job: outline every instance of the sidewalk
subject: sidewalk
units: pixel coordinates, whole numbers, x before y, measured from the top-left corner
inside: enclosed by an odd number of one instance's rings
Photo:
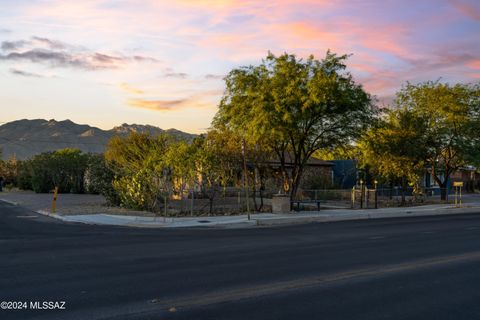
[[[240,228],[260,226],[289,225],[316,222],[327,222],[353,220],[388,218],[439,215],[471,213],[480,213],[480,196],[476,195],[468,198],[460,209],[450,204],[440,204],[410,207],[371,209],[329,209],[318,211],[309,211],[279,214],[264,213],[252,214],[249,221],[247,215],[200,217],[190,217],[166,218],[159,216],[141,216],[134,211],[129,212],[123,209],[122,213],[110,214],[100,207],[101,199],[90,195],[67,195],[69,207],[63,195],[63,210],[61,206],[58,214],[51,214],[46,207],[47,201],[52,195],[38,195],[30,193],[18,192],[9,194],[5,193],[0,194],[0,200],[26,207],[38,213],[67,222],[73,222],[89,224],[155,228],[204,227]],[[96,205],[89,206],[93,201]],[[85,206],[82,212],[82,202]]]
[[[45,211],[38,212],[67,222],[76,222],[89,224],[110,225],[156,228],[201,227],[211,227],[238,228],[260,226],[287,225],[301,224],[315,222],[327,222],[353,220],[372,219],[404,217],[423,216],[456,214],[473,213],[480,213],[480,203],[471,203],[460,208],[457,208],[451,205],[433,205],[416,207],[400,208],[371,209],[357,210],[325,210],[314,212],[311,211],[294,213],[278,214],[263,213],[259,214],[251,214],[251,219],[248,220],[247,215],[227,216],[197,217],[180,217],[176,218],[125,216],[102,214],[76,215],[66,215],[66,216],[51,214]]]

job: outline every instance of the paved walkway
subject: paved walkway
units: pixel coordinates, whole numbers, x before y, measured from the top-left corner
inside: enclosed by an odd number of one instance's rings
[[[104,200],[101,196],[87,195],[60,195],[58,210],[60,214],[51,214],[48,209],[52,195],[46,194],[37,194],[29,192],[0,193],[0,200],[23,206],[35,212],[68,222],[74,222],[90,224],[111,225],[155,228],[172,227],[218,227],[237,228],[274,225],[288,225],[313,222],[321,222],[368,219],[403,217],[452,214],[473,213],[480,212],[480,195],[467,195],[464,199],[464,204],[462,208],[458,208],[450,204],[441,204],[410,207],[354,210],[348,209],[332,209],[317,211],[309,211],[280,214],[272,214],[268,213],[252,214],[249,220],[247,215],[226,216],[165,218],[160,216],[141,216],[138,211],[130,211],[119,208],[109,208],[104,205]]]
[[[153,214],[141,211],[129,210],[122,208],[108,206],[105,199],[102,195],[84,194],[59,194],[57,199],[56,210],[63,215],[104,214],[135,215],[153,215]],[[32,191],[15,190],[13,191],[8,191],[0,192],[0,200],[13,204],[19,205],[33,211],[50,211],[52,205],[53,193],[36,193]]]
[[[168,227],[172,228],[185,227],[213,227],[238,228],[259,226],[288,225],[316,222],[325,222],[353,220],[420,216],[473,213],[480,213],[480,202],[478,203],[471,203],[460,208],[455,207],[451,205],[433,205],[403,208],[395,208],[355,210],[325,210],[314,212],[310,211],[306,212],[279,214],[264,213],[251,215],[249,220],[247,215],[203,217],[186,217],[170,218],[156,217],[124,216],[103,214],[81,215],[69,215],[65,216],[57,215],[53,215],[45,211],[38,212],[50,216],[69,222],[77,222],[89,224],[119,225],[124,226],[158,228]]]

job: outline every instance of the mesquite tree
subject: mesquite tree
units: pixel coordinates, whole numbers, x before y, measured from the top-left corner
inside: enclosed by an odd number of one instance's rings
[[[357,84],[346,70],[345,62],[348,56],[339,56],[328,51],[324,59],[318,61],[312,56],[305,60],[297,59],[295,55],[284,54],[280,56],[269,54],[260,65],[243,67],[231,71],[226,78],[226,89],[214,121],[214,126],[225,127],[236,132],[250,142],[268,146],[270,150],[278,159],[283,180],[283,191],[290,194],[292,199],[296,196],[306,164],[314,152],[321,149],[329,149],[352,142],[370,122],[374,112],[371,96],[365,92],[361,85]],[[287,169],[286,162],[292,162],[291,169]]]

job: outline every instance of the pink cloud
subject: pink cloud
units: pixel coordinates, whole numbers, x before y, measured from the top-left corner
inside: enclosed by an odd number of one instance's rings
[[[211,97],[219,98],[222,92],[217,90],[208,90],[202,92],[196,93],[186,97],[175,99],[132,99],[128,100],[128,105],[135,108],[139,108],[151,110],[156,111],[177,111],[181,109],[190,108],[210,108],[216,105],[212,101]]]
[[[190,93],[209,88],[216,81],[203,81],[205,74],[225,74],[232,68],[243,65],[260,63],[269,50],[276,54],[287,52],[303,57],[313,54],[321,59],[328,48],[340,54],[353,54],[347,63],[355,78],[374,94],[384,97],[390,96],[406,81],[434,80],[440,78],[468,81],[479,76],[474,72],[479,69],[477,32],[466,15],[478,21],[480,11],[474,0],[451,0],[451,6],[439,5],[433,0],[403,2],[399,1],[295,0],[260,1],[248,0],[181,0],[168,2],[153,0],[125,0],[114,4],[106,0],[90,0],[71,2],[53,0],[25,5],[20,21],[31,24],[32,29],[47,30],[64,35],[58,39],[88,47],[106,56],[95,55],[89,56],[89,62],[107,67],[122,64],[116,57],[130,57],[127,67],[109,68],[109,72],[115,69],[126,70],[122,78],[115,78],[112,83],[134,83],[152,95],[152,99],[134,99],[129,101],[129,106],[154,110],[175,110],[192,106],[216,105],[220,95],[206,99]],[[135,57],[140,52],[157,57],[163,64],[161,69],[147,65],[142,68]],[[159,80],[159,75],[167,65],[184,72],[169,72]],[[124,94],[136,94],[143,90],[123,86]],[[50,35],[41,32],[34,34],[45,38]],[[174,97],[171,99],[159,99],[155,97]],[[469,23],[468,28],[463,29],[465,21]],[[201,81],[193,82],[201,77]]]
[[[472,1],[464,0],[450,0],[450,1],[457,10],[466,16],[467,16],[477,21],[480,21],[480,6],[478,2],[478,1],[475,3],[476,0]]]
[[[473,61],[472,61],[468,63],[467,62],[467,66],[473,69],[475,69],[480,70],[480,59],[478,59]]]

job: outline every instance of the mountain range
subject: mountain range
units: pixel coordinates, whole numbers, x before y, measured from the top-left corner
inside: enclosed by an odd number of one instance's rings
[[[24,119],[6,123],[0,126],[0,149],[2,152],[2,158],[7,159],[13,156],[21,160],[30,158],[35,155],[43,152],[56,150],[66,148],[77,148],[85,152],[94,153],[103,153],[108,142],[113,136],[127,136],[130,132],[147,133],[155,136],[163,133],[167,133],[179,138],[191,141],[196,135],[173,129],[164,130],[155,126],[131,124],[123,124],[114,128],[109,130],[105,130],[87,125],[77,124],[69,120],[60,121],[39,119],[31,120]]]

